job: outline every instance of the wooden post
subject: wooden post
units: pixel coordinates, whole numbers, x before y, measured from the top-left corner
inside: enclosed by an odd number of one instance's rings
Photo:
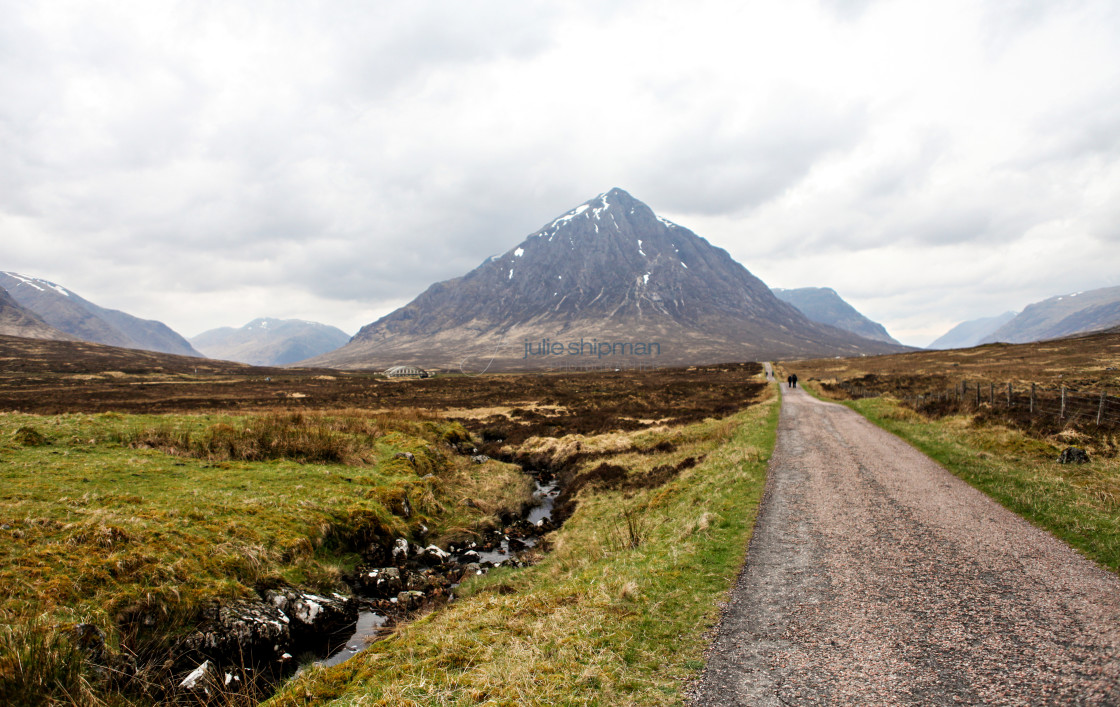
[[[1102,391],[1100,398],[1100,401],[1098,409],[1098,413],[1096,421],[1097,426],[1100,425],[1103,413],[1106,394]]]
[[[989,400],[994,408],[994,382],[990,382]]]
[[[1061,388],[1061,402],[1060,419],[1064,419],[1066,407],[1066,389],[1064,385]]]
[[[1030,408],[1029,412],[1033,415],[1035,406],[1035,396],[1036,384],[1032,382],[1031,384],[1030,399]]]
[[[1012,383],[1008,381],[1007,390],[1007,407],[1010,408],[1012,404]]]
[[[980,383],[977,383],[976,388],[976,392],[975,396],[976,404],[977,408],[979,408],[981,401],[981,387]]]

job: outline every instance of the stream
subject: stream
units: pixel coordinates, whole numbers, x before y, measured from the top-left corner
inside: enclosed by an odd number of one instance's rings
[[[333,666],[344,662],[372,643],[387,635],[392,625],[389,616],[369,607],[373,604],[368,597],[358,597],[363,605],[351,634],[342,641],[329,643],[326,654],[313,664],[323,666]],[[452,553],[453,561],[465,566],[476,562],[479,567],[478,572],[483,573],[490,567],[501,566],[523,550],[535,546],[540,538],[531,536],[514,539],[512,543],[508,536],[503,536],[499,544],[491,550],[480,550],[474,547],[464,547]],[[555,479],[543,484],[538,475],[533,475],[535,488],[533,494],[535,502],[524,519],[530,525],[539,527],[551,519],[553,508],[559,492]],[[454,593],[448,596],[448,601],[454,601]],[[453,590],[458,583],[450,585]]]

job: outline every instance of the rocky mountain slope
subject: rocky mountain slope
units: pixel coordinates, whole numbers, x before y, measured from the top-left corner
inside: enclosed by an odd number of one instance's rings
[[[13,299],[25,308],[32,311],[49,325],[80,340],[114,346],[193,356],[201,356],[185,339],[161,322],[141,319],[120,311],[101,307],[52,282],[11,272],[0,272],[0,287],[7,289]]]
[[[975,319],[963,322],[955,326],[940,337],[929,344],[926,348],[938,350],[948,349],[967,348],[978,345],[987,337],[1016,316],[1016,312],[1006,312],[998,316]]]
[[[1120,325],[1120,286],[1116,286],[1054,297],[1029,305],[1019,314],[983,339],[982,343],[1002,342],[1007,343],[1025,343],[1103,330]]]
[[[291,319],[258,318],[239,328],[225,327],[210,330],[189,339],[192,345],[208,357],[263,366],[279,366],[292,363],[330,352],[348,343],[350,336],[335,327],[315,322]]]
[[[792,289],[773,288],[773,292],[780,299],[794,306],[814,322],[830,325],[872,340],[901,345],[898,341],[891,337],[883,325],[869,319],[840,297],[834,289],[823,287],[807,287]]]
[[[778,299],[765,284],[727,254],[689,230],[660,217],[622,189],[613,189],[558,217],[502,255],[493,257],[462,277],[434,284],[409,304],[362,328],[349,344],[336,351],[310,360],[305,364],[351,368],[382,368],[397,364],[476,371],[604,366],[677,365],[809,356],[853,355],[899,351],[904,347],[871,340],[811,321],[794,307]]]
[[[40,339],[61,340],[70,340],[74,338],[56,329],[45,322],[35,313],[19,304],[4,288],[0,287],[0,335]]]

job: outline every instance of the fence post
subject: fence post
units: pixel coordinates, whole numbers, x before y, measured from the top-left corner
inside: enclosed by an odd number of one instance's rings
[[[1012,404],[1012,383],[1008,381],[1007,390],[1007,407],[1010,408]]]
[[[1099,426],[1102,418],[1105,400],[1105,394],[1102,390],[1100,400],[1096,422],[1097,426]]]
[[[990,385],[989,396],[989,400],[994,409],[994,382],[990,382],[989,387]]]
[[[1065,412],[1066,408],[1066,389],[1064,385],[1061,388],[1061,401],[1060,420],[1064,419]]]
[[[1031,384],[1030,399],[1030,414],[1033,415],[1035,406],[1035,394],[1036,384],[1032,382]]]
[[[976,403],[977,408],[979,408],[981,401],[981,386],[979,381],[976,386],[976,393],[975,397]]]

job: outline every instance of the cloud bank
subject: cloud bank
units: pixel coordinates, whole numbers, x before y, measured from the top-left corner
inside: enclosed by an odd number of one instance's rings
[[[460,275],[580,202],[616,185],[724,249],[773,287],[830,286],[905,343],[925,344],[960,320],[996,314],[1051,295],[1120,283],[1120,10],[1112,2],[854,2],[497,2],[482,3],[0,2],[0,267],[56,280],[100,304],[161,320],[187,335],[264,316],[300,317],[353,330],[411,299],[432,282]]]

